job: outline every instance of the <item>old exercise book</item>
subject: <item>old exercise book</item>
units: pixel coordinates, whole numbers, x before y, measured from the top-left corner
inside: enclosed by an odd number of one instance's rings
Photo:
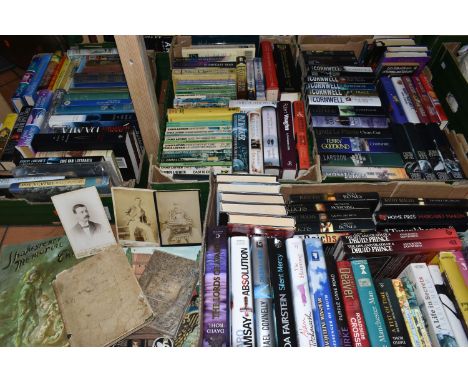
[[[57,275],[53,286],[62,315],[71,346],[108,346],[127,336],[152,321],[154,317],[153,312],[134,274],[122,249],[119,245],[114,245],[87,259],[73,267]]]

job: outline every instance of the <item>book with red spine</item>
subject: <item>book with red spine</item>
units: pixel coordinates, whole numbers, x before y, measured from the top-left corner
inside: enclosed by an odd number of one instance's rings
[[[410,97],[415,107],[416,112],[419,119],[421,123],[425,124],[429,124],[430,120],[426,111],[424,108],[420,98],[419,97],[415,87],[412,82],[411,77],[407,76],[402,76],[401,78]]]
[[[305,116],[305,110],[304,105],[302,101],[293,101],[293,111],[294,117],[293,122],[296,141],[296,147],[298,155],[299,167],[298,176],[303,175],[311,166],[309,150],[309,146],[307,132],[307,126]]]
[[[277,76],[275,63],[273,53],[273,47],[271,42],[267,41],[263,41],[259,44],[261,45],[262,59],[262,64],[264,75],[265,80],[266,96],[267,101],[277,101],[279,97],[279,86]]]
[[[424,108],[431,123],[439,123],[439,119],[437,113],[425,88],[421,80],[418,76],[412,76],[411,78],[414,86],[421,102]]]
[[[346,316],[351,336],[352,343],[354,347],[369,347],[370,343],[358,294],[350,262],[348,261],[338,261],[336,264],[338,272],[340,289],[344,303],[345,314]]]
[[[429,80],[424,73],[420,73],[419,77],[427,93],[430,98],[432,104],[437,113],[438,120],[441,129],[445,128],[448,123],[448,119],[442,106]]]

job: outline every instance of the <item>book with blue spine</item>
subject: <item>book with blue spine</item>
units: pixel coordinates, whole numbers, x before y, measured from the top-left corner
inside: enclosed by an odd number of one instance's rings
[[[40,56],[40,60],[34,75],[28,85],[24,91],[22,95],[25,103],[30,106],[34,106],[36,101],[38,97],[37,91],[40,84],[42,78],[47,69],[48,64],[52,56],[52,53],[46,53]]]
[[[393,121],[398,124],[404,124],[409,122],[407,118],[400,100],[392,82],[391,78],[384,76],[380,78],[380,82],[382,91],[382,98]]]
[[[253,59],[254,67],[255,82],[256,94],[256,100],[262,101],[266,100],[266,93],[264,80],[264,76],[262,64],[262,59],[258,57]]]
[[[249,173],[249,148],[248,129],[248,125],[247,114],[243,113],[233,113],[232,132],[232,161],[233,173]]]
[[[304,240],[305,247],[310,296],[311,296],[315,327],[317,336],[317,341],[319,346],[329,346],[334,347],[341,346],[341,341],[336,318],[334,310],[330,286],[328,279],[324,253],[321,239],[315,238],[309,238]]]
[[[21,111],[22,107],[26,105],[22,97],[26,89],[38,70],[43,54],[38,54],[33,56],[29,65],[13,95],[11,99],[17,113]]]
[[[101,114],[134,113],[133,103],[129,104],[124,104],[120,105],[116,104],[110,105],[83,106],[69,107],[64,105],[60,105],[54,110],[54,114],[57,115],[69,114],[73,115],[78,114]]]
[[[390,347],[391,343],[386,330],[385,325],[384,318],[379,305],[378,298],[373,282],[369,266],[367,260],[363,259],[353,259],[351,263],[352,268],[365,321],[369,339],[372,347]]]
[[[350,137],[335,137],[331,138],[317,138],[318,153],[323,153],[389,153],[396,152],[393,139],[389,138],[372,138]]]
[[[32,109],[17,145],[16,148],[24,158],[31,158],[35,156],[35,153],[32,147],[32,143],[34,136],[40,132],[46,122],[50,107],[51,107],[53,98],[53,93],[48,90],[41,90],[39,93],[39,97],[33,109]]]

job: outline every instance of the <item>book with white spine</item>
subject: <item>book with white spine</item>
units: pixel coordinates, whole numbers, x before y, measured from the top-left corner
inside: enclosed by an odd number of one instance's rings
[[[406,88],[405,87],[401,77],[392,77],[392,84],[393,84],[404,111],[407,118],[410,123],[416,123],[414,124],[421,123],[417,115],[415,107]]]

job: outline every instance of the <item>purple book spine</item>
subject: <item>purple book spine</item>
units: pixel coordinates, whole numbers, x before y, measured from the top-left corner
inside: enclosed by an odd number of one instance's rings
[[[290,101],[280,101],[277,105],[278,135],[280,150],[280,156],[282,172],[282,179],[295,179],[297,172],[297,154],[294,136],[292,117],[292,109]]]
[[[227,231],[225,227],[217,227],[211,230],[211,234],[208,237],[207,250],[205,258],[204,289],[204,310],[203,333],[203,347],[227,347],[230,343],[229,339],[230,337],[228,295],[228,267],[227,244]]]
[[[429,57],[423,56],[425,57],[384,57],[381,62],[381,64],[386,63],[394,63],[396,64],[402,62],[407,62],[418,63],[419,65],[418,69],[416,70],[414,74],[417,75],[421,73],[424,68],[430,60],[430,57]]]

